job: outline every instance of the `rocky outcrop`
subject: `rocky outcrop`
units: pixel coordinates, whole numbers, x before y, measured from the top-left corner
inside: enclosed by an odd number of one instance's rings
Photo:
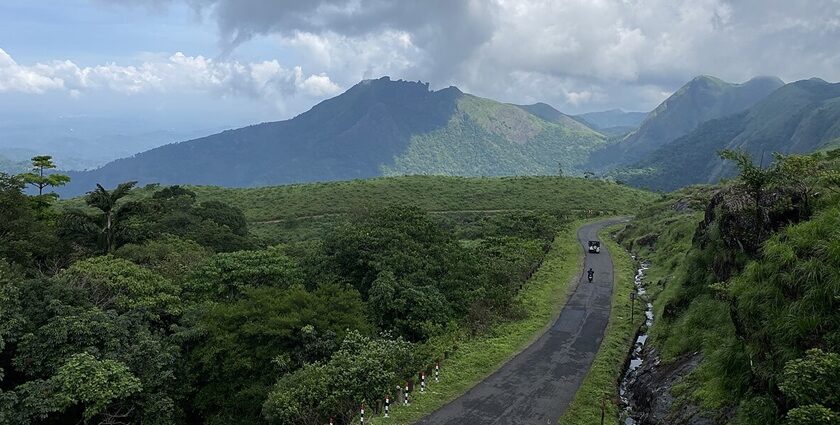
[[[684,378],[694,371],[703,357],[698,352],[685,355],[670,363],[662,363],[654,347],[645,348],[643,365],[638,369],[628,386],[628,401],[632,419],[636,425],[716,425],[716,421],[703,415],[699,407],[683,399],[679,399],[672,394],[672,388]]]

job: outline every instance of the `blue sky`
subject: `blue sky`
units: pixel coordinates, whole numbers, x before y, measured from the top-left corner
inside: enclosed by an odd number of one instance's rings
[[[840,0],[530,0],[60,0],[5,0],[0,3],[0,125],[72,116],[99,117],[112,121],[142,120],[148,128],[193,129],[233,126],[289,118],[365,79],[383,76],[428,81],[434,89],[455,85],[470,93],[515,103],[546,102],[569,114],[613,108],[649,111],[691,77],[705,73],[738,83],[757,75],[776,75],[786,81],[814,77],[840,81]]]

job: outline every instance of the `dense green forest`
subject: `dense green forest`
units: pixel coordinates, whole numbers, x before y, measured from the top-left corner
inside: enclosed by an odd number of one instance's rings
[[[666,195],[639,214],[620,236],[627,247],[653,263],[649,272],[650,290],[655,293],[655,323],[651,331],[657,356],[666,364],[665,370],[691,370],[688,374],[664,386],[678,400],[668,407],[670,422],[679,423],[698,413],[713,423],[750,424],[840,424],[840,379],[840,215],[840,150],[804,156],[777,157],[772,167],[758,167],[743,153],[726,152],[723,156],[739,168],[739,177],[724,185],[691,187]],[[667,399],[654,391],[639,397],[657,403]]]
[[[495,324],[524,316],[516,295],[541,262],[557,232],[574,219],[591,214],[630,212],[633,199],[647,199],[650,195],[612,183],[575,179],[489,179],[485,182],[440,179],[357,182],[246,191],[149,185],[139,189],[129,182],[113,188],[95,187],[83,198],[60,203],[48,190],[63,179],[33,173],[21,176],[0,176],[0,424],[119,423],[285,423],[322,424],[331,416],[343,424],[362,402],[375,403],[388,391],[457,347],[457,340],[482,335]],[[285,244],[275,244],[248,229],[255,219],[333,212],[330,221]],[[322,200],[320,209],[304,201],[323,191],[332,191],[338,199],[355,199],[356,190],[372,186],[377,188],[363,204]],[[438,205],[469,205],[468,192],[487,213],[433,214]],[[403,197],[417,184],[427,192],[410,206]],[[601,197],[586,198],[596,187],[612,192],[616,205]],[[43,195],[26,195],[24,185],[45,184]],[[514,193],[531,203],[511,206],[505,195]],[[555,184],[560,191],[537,202]],[[265,197],[272,189],[283,196]]]

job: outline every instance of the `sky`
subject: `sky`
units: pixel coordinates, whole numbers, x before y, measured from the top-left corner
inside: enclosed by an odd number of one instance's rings
[[[648,112],[693,76],[704,74],[739,83],[758,75],[776,75],[787,82],[816,76],[832,82],[840,80],[840,0],[211,0],[0,0],[0,124],[73,116],[142,121],[152,128],[188,129],[230,127],[289,118],[365,79],[388,75],[394,79],[423,80],[436,89],[454,85],[469,93],[513,103],[546,102],[565,112],[576,113],[616,108]]]

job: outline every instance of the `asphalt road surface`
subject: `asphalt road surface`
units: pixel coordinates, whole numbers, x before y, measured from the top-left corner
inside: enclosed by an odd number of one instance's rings
[[[555,424],[567,408],[587,373],[600,346],[609,319],[613,286],[613,263],[608,249],[602,244],[601,254],[586,254],[584,270],[595,269],[594,282],[588,283],[585,272],[581,271],[578,285],[552,326],[534,343],[490,376],[457,399],[421,420],[416,424],[431,425],[482,425],[486,424],[537,425]],[[623,219],[612,219],[584,226],[578,232],[578,239],[586,251],[587,240],[598,240],[597,232],[603,227],[619,222]]]

